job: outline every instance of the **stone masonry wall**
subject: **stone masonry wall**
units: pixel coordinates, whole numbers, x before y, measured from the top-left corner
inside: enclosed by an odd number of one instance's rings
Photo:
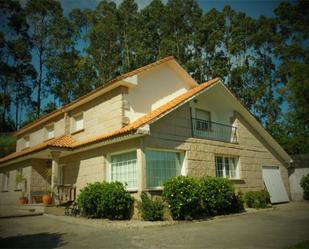
[[[234,125],[237,126],[238,144],[235,144],[196,138],[192,138],[191,123],[191,117],[189,104],[186,104],[154,123],[150,127],[151,131],[151,135],[145,138],[144,143],[146,148],[160,148],[180,150],[186,152],[185,165],[185,172],[189,175],[200,177],[201,176],[215,176],[215,155],[220,154],[234,156],[239,156],[240,164],[240,180],[234,180],[235,186],[239,191],[246,192],[252,190],[260,190],[264,188],[262,177],[262,166],[279,166],[281,171],[282,178],[284,182],[287,191],[289,194],[289,188],[287,168],[283,164],[278,157],[259,136],[240,116],[235,115]]]

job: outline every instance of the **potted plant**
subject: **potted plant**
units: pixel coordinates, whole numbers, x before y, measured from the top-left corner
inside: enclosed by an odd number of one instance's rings
[[[27,190],[27,180],[22,173],[18,173],[16,176],[16,183],[17,185],[22,184],[23,184],[21,188],[22,190],[22,195],[19,199],[20,204],[23,205],[28,204],[28,197],[26,196]]]
[[[51,204],[52,202],[52,195],[53,191],[51,187],[50,187],[48,183],[48,179],[51,178],[52,174],[52,168],[48,168],[46,171],[46,188],[45,192],[46,192],[42,197],[42,201],[45,206],[46,204],[46,206]]]
[[[46,206],[51,204],[52,202],[52,194],[53,192],[51,187],[47,187],[46,190],[46,194],[43,195],[42,200],[44,205],[46,205]]]

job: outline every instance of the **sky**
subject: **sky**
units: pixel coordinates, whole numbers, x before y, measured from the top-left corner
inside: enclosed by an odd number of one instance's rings
[[[218,10],[223,10],[224,6],[229,5],[235,10],[244,12],[248,15],[252,17],[257,17],[261,15],[269,16],[273,16],[273,10],[283,1],[277,0],[229,0],[231,1],[223,0],[198,0],[199,4],[204,11],[207,11],[215,7]],[[68,14],[72,9],[77,8],[82,8],[80,9],[87,8],[94,9],[100,0],[60,0],[62,4],[65,14]],[[148,5],[152,0],[135,0],[138,5],[141,9]],[[123,0],[114,0],[119,5]],[[167,0],[162,0],[163,4],[167,2]],[[290,0],[289,2],[294,2]]]

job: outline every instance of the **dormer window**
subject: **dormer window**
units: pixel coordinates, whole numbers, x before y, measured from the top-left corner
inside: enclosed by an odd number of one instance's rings
[[[30,146],[30,137],[28,134],[27,136],[24,136],[23,140],[24,138],[24,142],[25,148],[31,147]]]
[[[46,135],[47,139],[49,139],[54,138],[55,134],[54,128],[54,124],[52,124],[47,126],[46,127]]]
[[[79,114],[74,116],[74,132],[83,130],[84,128],[84,122],[83,113],[81,113]]]

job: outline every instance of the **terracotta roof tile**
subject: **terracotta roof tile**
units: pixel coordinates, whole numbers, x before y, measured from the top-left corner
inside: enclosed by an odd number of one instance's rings
[[[165,104],[145,115],[133,122],[124,127],[112,132],[92,137],[92,138],[77,142],[70,136],[66,135],[56,138],[47,141],[42,143],[19,152],[16,152],[9,155],[0,159],[0,163],[2,163],[10,160],[16,158],[26,155],[30,153],[42,150],[49,147],[62,148],[74,149],[101,141],[118,136],[135,132],[139,128],[154,121],[159,118],[166,113],[197,94],[198,93],[219,81],[219,77],[214,79],[206,82],[182,94]]]
[[[135,121],[122,128],[110,133],[97,136],[93,137],[93,138],[71,144],[74,149],[75,148],[101,141],[109,138],[127,133],[132,132],[158,118],[181,103],[190,98],[199,92],[205,89],[211,85],[219,81],[219,77],[214,79],[206,82],[180,95],[169,102],[165,104],[145,115],[141,117]]]
[[[44,142],[31,147],[25,149],[21,151],[15,152],[6,156],[2,158],[0,158],[0,163],[2,163],[31,153],[39,151],[45,149],[49,147],[70,148],[71,148],[71,144],[72,144],[76,141],[70,136],[64,135],[59,137],[48,140]]]

